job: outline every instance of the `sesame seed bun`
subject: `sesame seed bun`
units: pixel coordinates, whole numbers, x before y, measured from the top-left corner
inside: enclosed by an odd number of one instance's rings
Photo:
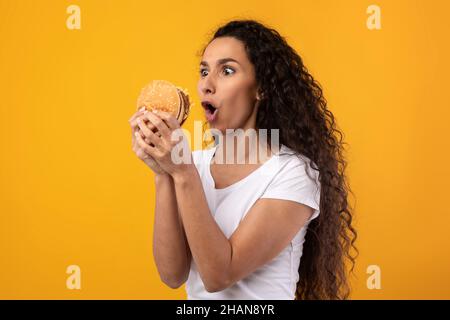
[[[175,117],[176,117],[181,126],[185,121],[189,114],[191,103],[190,105],[189,97],[186,90],[176,86],[169,82],[164,80],[153,80],[142,89],[137,101],[137,110],[144,106],[148,111],[158,110],[170,113]]]

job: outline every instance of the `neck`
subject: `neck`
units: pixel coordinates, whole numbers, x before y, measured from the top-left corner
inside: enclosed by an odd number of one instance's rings
[[[216,152],[214,157],[216,163],[235,164],[261,164],[268,160],[273,155],[270,144],[265,139],[260,137],[259,133],[255,129],[249,130],[238,129],[229,132],[225,135],[221,136],[218,140]]]

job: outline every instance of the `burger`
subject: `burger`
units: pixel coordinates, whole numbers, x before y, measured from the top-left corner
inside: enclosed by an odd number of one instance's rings
[[[149,111],[157,110],[166,112],[172,114],[177,119],[181,126],[188,117],[191,105],[187,91],[187,90],[176,86],[168,81],[162,80],[153,80],[142,89],[137,101],[137,109],[144,107]]]

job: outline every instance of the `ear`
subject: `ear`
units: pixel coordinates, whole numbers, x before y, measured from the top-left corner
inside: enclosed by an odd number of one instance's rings
[[[258,89],[257,92],[256,98],[258,101],[263,99],[264,98],[264,94],[262,93],[260,89]]]

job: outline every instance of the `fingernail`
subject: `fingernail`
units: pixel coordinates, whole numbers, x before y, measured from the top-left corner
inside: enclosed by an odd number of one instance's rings
[[[156,113],[159,111],[155,109],[151,112]]]
[[[139,132],[135,132],[135,135],[137,138],[139,134],[137,133]]]
[[[148,110],[146,110],[142,113],[144,114],[148,113]]]
[[[141,111],[142,111],[146,108],[144,107],[142,107],[138,110]]]

